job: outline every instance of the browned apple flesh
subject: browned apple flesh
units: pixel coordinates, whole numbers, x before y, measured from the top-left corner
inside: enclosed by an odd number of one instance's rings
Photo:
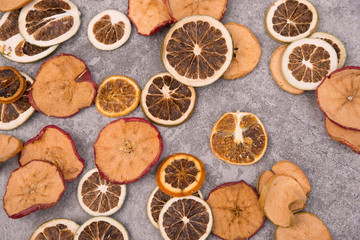
[[[21,8],[22,7],[34,0],[0,0],[0,11],[6,12]]]
[[[265,170],[259,177],[256,188],[259,195],[260,195],[263,189],[263,188],[271,177],[274,176],[274,173],[268,170]]]
[[[13,157],[17,154],[22,150],[23,146],[22,142],[18,139],[10,135],[8,135],[0,134],[0,162],[4,162]]]
[[[45,161],[33,160],[27,164],[13,171],[10,176],[6,187],[6,191],[3,199],[4,205],[4,209],[10,218],[20,218],[40,209],[50,208],[58,203],[66,188],[63,176],[59,168],[58,168],[53,164]]]

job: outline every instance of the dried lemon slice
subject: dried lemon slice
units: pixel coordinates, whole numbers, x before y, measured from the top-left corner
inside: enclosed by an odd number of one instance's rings
[[[31,240],[42,240],[46,239],[53,240],[69,240],[74,238],[75,234],[75,233],[80,226],[75,222],[68,219],[54,219],[40,225],[36,230],[35,230],[30,239]]]
[[[12,103],[19,99],[22,96],[26,89],[26,82],[24,78],[15,68],[11,67],[0,67],[0,103]]]
[[[267,148],[267,135],[264,127],[261,121],[253,113],[239,112],[230,112],[225,114],[217,121],[212,130],[210,140],[211,148],[216,157],[228,163],[240,165],[249,165],[253,164],[261,159],[265,153]]]

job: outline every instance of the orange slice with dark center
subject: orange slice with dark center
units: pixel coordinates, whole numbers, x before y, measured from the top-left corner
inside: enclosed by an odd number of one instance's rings
[[[11,103],[16,101],[17,100],[22,96],[26,89],[26,82],[24,78],[15,68],[11,67],[0,67],[0,103]]]
[[[53,219],[39,226],[33,233],[30,239],[31,240],[49,240],[47,239],[56,240],[71,240],[75,237],[75,233],[79,227],[79,225],[75,222],[68,219]]]

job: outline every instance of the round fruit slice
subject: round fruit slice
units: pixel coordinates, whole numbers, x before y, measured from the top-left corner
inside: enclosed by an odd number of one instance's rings
[[[267,31],[272,38],[277,41],[283,43],[287,43],[295,41],[304,38],[308,36],[316,30],[319,20],[317,11],[313,4],[307,0],[277,0],[269,8],[265,18],[265,26]]]
[[[53,164],[49,162],[37,160],[34,160],[22,166],[12,172],[8,180],[5,194],[3,200],[5,213],[11,218],[21,218],[37,210],[49,208],[55,206],[60,200],[66,188],[63,176],[59,168],[58,168]]]
[[[26,89],[26,82],[24,78],[15,68],[11,67],[0,67],[0,103],[11,103],[16,101],[17,100],[22,96]]]
[[[80,226],[75,235],[74,240],[87,240],[91,239],[98,240],[112,239],[121,240],[130,240],[127,232],[123,225],[114,219],[109,217],[95,217],[88,220]]]
[[[6,12],[18,9],[24,6],[33,0],[0,0],[0,11],[5,12]]]
[[[101,177],[96,167],[86,173],[81,179],[78,186],[77,194],[78,200],[80,204],[84,211],[93,216],[109,216],[113,214],[118,211],[121,207],[125,199],[126,193],[126,186],[118,184],[112,183]]]
[[[274,173],[272,171],[266,170],[259,176],[257,183],[256,190],[257,188],[257,193],[260,195],[264,187],[270,178],[274,176]]]
[[[281,45],[274,51],[271,57],[270,64],[270,71],[274,80],[279,86],[280,87],[287,92],[296,95],[304,93],[304,90],[299,89],[294,87],[288,83],[284,76],[282,72],[281,62],[283,55],[283,54],[287,47],[287,45]]]
[[[179,197],[188,196],[194,193],[200,189],[204,182],[206,174],[204,166],[201,160],[192,155],[183,153],[176,153],[165,158],[159,166],[157,171],[156,178],[157,184],[160,189],[165,193],[173,197]]]
[[[264,127],[261,121],[253,113],[239,112],[230,112],[225,114],[217,121],[212,130],[210,140],[211,149],[217,158],[229,163],[239,165],[249,165],[253,164],[261,159],[265,153],[267,148],[267,135]]]
[[[286,228],[278,226],[275,233],[275,240],[298,240],[300,236],[302,240],[307,240],[314,240],[312,239],[321,240],[332,240],[332,237],[328,229],[324,223],[315,215],[311,213],[307,212],[301,212],[295,214],[294,225]]]
[[[75,233],[80,226],[75,222],[71,220],[67,219],[55,219],[44,223],[37,228],[32,235],[30,239],[31,240],[70,240],[74,238],[75,234]]]
[[[23,145],[21,141],[15,137],[8,135],[0,134],[0,162],[5,162],[16,155],[23,149]]]
[[[234,22],[230,22],[225,24],[225,26],[231,34],[234,46],[233,58],[229,67],[225,72],[222,77],[223,79],[231,80],[242,77],[248,74],[257,66],[261,56],[261,47],[257,39],[253,33],[245,26]]]
[[[196,92],[193,87],[182,84],[167,73],[161,73],[154,76],[148,81],[143,90],[141,96],[141,107],[146,116],[152,121],[160,125],[167,126],[176,126],[181,124],[190,118],[195,108],[196,100]]]
[[[258,196],[253,188],[244,181],[237,182],[232,182],[223,184],[213,189],[210,193],[206,201],[210,206],[212,210],[214,220],[214,224],[212,229],[212,233],[222,239],[249,239],[264,225],[265,218],[259,206]]]
[[[172,27],[164,38],[161,56],[164,65],[168,72],[176,79],[184,84],[197,87],[210,84],[220,78],[229,66],[233,56],[233,45],[231,35],[222,23],[211,17],[199,15],[187,17],[178,22]]]
[[[196,240],[203,240],[207,238],[211,231],[213,223],[213,218],[211,210],[209,205],[203,200],[197,197],[193,196],[187,196],[189,197],[177,198],[173,198],[168,201],[164,206],[160,213],[159,220],[159,225],[161,234],[164,239],[168,240],[187,239],[187,236],[191,236],[191,239]]]
[[[293,87],[304,90],[315,90],[316,88],[327,75],[337,69],[338,61],[336,53],[333,47],[328,43],[320,39],[314,39],[306,38],[294,42],[289,45],[283,53],[282,62],[282,72],[285,78]]]
[[[206,0],[195,0],[185,1],[171,0],[167,0],[167,4],[170,14],[175,21],[178,21],[185,17],[195,15],[205,15],[210,16],[220,21],[223,17],[227,9],[228,0],[214,0],[210,1]]]
[[[10,130],[16,128],[26,122],[31,115],[36,111],[31,105],[28,97],[33,81],[27,74],[20,72],[26,81],[26,88],[24,93],[19,99],[12,103],[4,104],[0,103],[0,130]]]
[[[69,0],[36,0],[22,8],[19,18],[19,30],[21,34],[28,42],[37,46],[46,47],[52,46],[63,42],[75,35],[79,28],[81,22],[80,17],[80,13],[76,5]]]
[[[328,119],[345,129],[360,130],[360,67],[345,67],[334,72],[325,78],[321,85],[317,89],[317,103]]]
[[[95,163],[99,171],[100,175],[109,181],[114,183],[125,184],[134,182],[138,180],[148,173],[153,166],[158,162],[163,150],[163,142],[160,134],[156,127],[146,120],[142,118],[122,118],[110,123],[101,130],[94,146],[95,156]]]
[[[106,78],[99,86],[98,94],[95,100],[95,105],[99,112],[105,116],[110,117],[118,117],[123,116],[128,114],[135,109],[138,105],[140,100],[141,90],[140,88],[134,80],[128,77],[117,75]]]
[[[156,187],[151,194],[148,200],[147,205],[147,214],[149,219],[153,226],[159,229],[159,225],[158,222],[160,213],[165,203],[172,198],[172,197],[166,194],[159,189],[159,187]],[[203,200],[203,196],[200,190],[199,190],[191,195],[198,197],[202,198]]]
[[[131,24],[128,18],[124,14],[119,11],[115,10],[105,10],[94,17],[90,22],[88,26],[88,36],[91,43],[97,48],[101,50],[113,50],[121,46],[129,39],[131,31]]]
[[[321,39],[329,43],[333,47],[337,54],[338,60],[338,67],[336,68],[342,68],[345,64],[347,56],[347,54],[345,46],[338,38],[331,34],[324,32],[316,32],[309,37],[311,38]]]

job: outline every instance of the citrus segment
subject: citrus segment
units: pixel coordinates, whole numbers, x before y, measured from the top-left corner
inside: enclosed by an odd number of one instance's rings
[[[260,160],[265,153],[267,146],[267,135],[264,127],[261,121],[252,113],[240,112],[230,112],[225,114],[217,121],[212,130],[210,140],[211,148],[216,157],[228,163],[240,165],[250,165]]]
[[[22,142],[18,139],[10,135],[8,135],[0,134],[0,162],[5,162],[16,155],[22,150],[23,146]]]
[[[18,9],[24,6],[33,0],[0,0],[0,11],[5,12],[6,12]]]
[[[49,221],[39,226],[33,233],[30,239],[31,240],[73,240],[75,235],[75,233],[79,227],[79,225],[73,221],[66,219],[55,219],[50,221]]]
[[[199,190],[204,183],[206,174],[204,166],[201,160],[192,155],[183,153],[178,153],[169,156],[163,160],[158,168],[156,176],[157,186],[165,193],[173,197],[179,197],[188,196]]]
[[[22,96],[26,89],[26,82],[24,78],[15,68],[9,67],[0,67],[0,103],[12,103],[19,99]]]

